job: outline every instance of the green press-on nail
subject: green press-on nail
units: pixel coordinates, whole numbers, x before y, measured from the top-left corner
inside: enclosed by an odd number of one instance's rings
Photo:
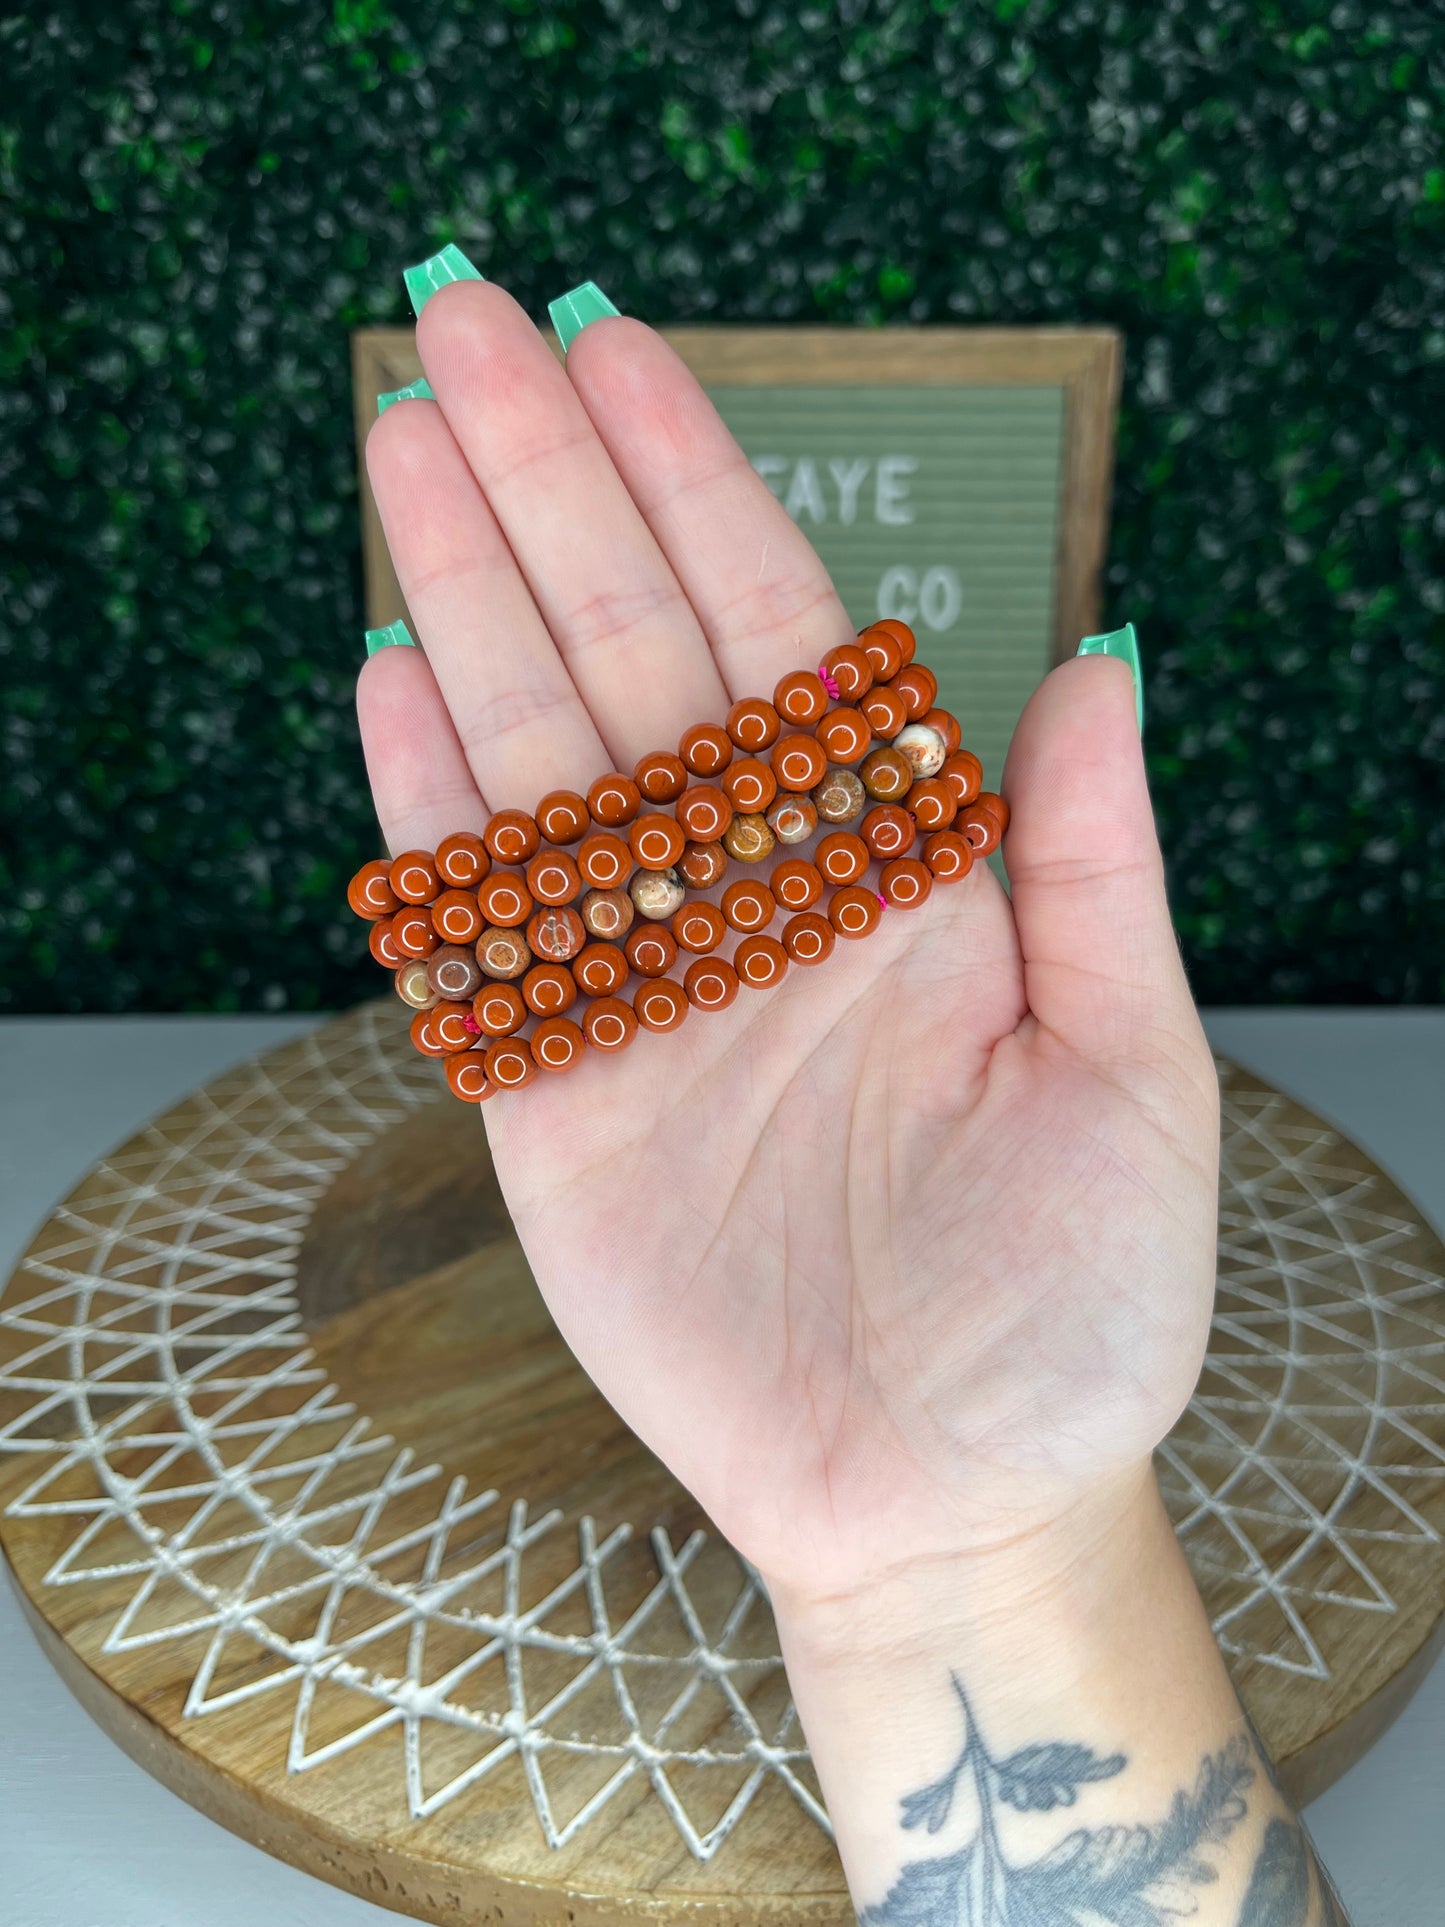
[[[427,301],[444,286],[458,281],[483,281],[485,277],[455,244],[449,244],[427,260],[404,270],[404,281],[415,315],[419,317]]]
[[[412,383],[397,390],[385,392],[377,396],[377,409],[378,415],[385,413],[388,408],[397,403],[409,399],[436,399],[435,395],[424,375]]]
[[[386,627],[365,631],[368,658],[385,648],[398,646],[417,647],[404,619],[398,619]]]
[[[1077,652],[1079,656],[1098,654],[1109,655],[1127,663],[1133,676],[1136,704],[1136,719],[1141,737],[1144,723],[1144,703],[1138,637],[1133,623],[1127,623],[1119,630],[1088,636],[1082,639]]]
[[[620,312],[595,282],[587,281],[548,304],[548,313],[565,352],[585,326],[597,319],[616,315]]]

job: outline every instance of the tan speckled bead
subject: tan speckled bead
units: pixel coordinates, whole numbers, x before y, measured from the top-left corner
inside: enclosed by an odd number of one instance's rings
[[[348,904],[356,915],[370,919],[375,919],[395,911],[402,901],[389,881],[390,864],[379,859],[365,864],[352,878],[347,889]]]
[[[678,745],[678,755],[694,775],[709,778],[719,775],[733,759],[734,745],[725,728],[713,724],[698,724],[684,731]]]
[[[439,1058],[449,1054],[435,1032],[435,1016],[437,1005],[428,1009],[417,1011],[411,1021],[409,1028],[410,1041],[419,1052],[430,1057]]]
[[[633,1008],[640,1024],[650,1030],[663,1033],[675,1030],[686,1020],[689,1008],[687,996],[681,987],[671,979],[661,978],[642,986],[633,998]]]
[[[912,663],[899,672],[890,685],[902,698],[908,711],[910,720],[920,720],[935,704],[937,693],[937,680],[932,671],[922,664]]]
[[[439,998],[452,1002],[469,1001],[483,982],[483,973],[471,948],[455,944],[446,944],[434,951],[423,967],[430,985]]]
[[[903,667],[903,652],[896,637],[886,628],[875,624],[860,631],[856,639],[857,645],[867,657],[872,670],[875,684],[889,681]]]
[[[639,871],[629,883],[629,893],[639,915],[650,921],[663,921],[673,916],[685,901],[686,889],[676,870],[670,868],[662,871]]]
[[[644,800],[655,805],[674,802],[688,786],[688,772],[681,759],[669,752],[657,751],[643,756],[634,767],[634,779]]]
[[[391,938],[396,948],[406,957],[427,957],[439,946],[441,940],[432,923],[429,909],[425,906],[408,904],[394,914],[390,921]]]
[[[529,1041],[532,1056],[541,1069],[558,1074],[571,1070],[580,1062],[586,1047],[584,1033],[576,1023],[566,1017],[554,1016],[538,1024]]]
[[[632,927],[636,914],[630,895],[624,888],[603,891],[593,890],[583,897],[578,909],[583,922],[590,934],[605,941],[620,941]]]
[[[883,739],[890,739],[904,727],[908,719],[907,707],[901,695],[891,687],[875,686],[861,701],[859,706],[875,735]]]
[[[852,704],[868,692],[875,680],[871,663],[865,651],[855,641],[831,649],[825,654],[819,667],[820,681],[831,681],[837,688],[839,700]]]
[[[413,904],[429,904],[440,892],[443,886],[433,858],[427,851],[413,850],[402,853],[393,860],[388,874],[391,888],[402,902]]]
[[[840,707],[829,712],[817,726],[816,739],[832,762],[845,765],[858,762],[872,746],[872,729],[865,715],[858,708]]]
[[[872,751],[864,760],[859,771],[860,778],[869,795],[880,801],[891,802],[905,796],[916,776],[907,758],[895,749],[888,747]]]
[[[931,778],[941,771],[947,754],[943,736],[923,722],[911,722],[893,740],[892,749],[908,759],[914,779]]]
[[[588,884],[598,889],[611,889],[623,886],[634,868],[631,851],[627,843],[613,832],[604,830],[590,834],[582,840],[577,851],[578,867]]]
[[[631,823],[638,813],[642,802],[641,790],[633,778],[619,772],[610,772],[598,778],[589,788],[586,799],[589,812],[594,821],[606,828],[616,829]]]
[[[406,960],[406,955],[396,942],[394,934],[394,918],[385,916],[372,923],[368,936],[368,945],[370,952],[377,962],[390,969],[397,970]]]
[[[495,861],[506,864],[521,864],[534,854],[540,841],[540,830],[536,821],[529,813],[519,810],[503,810],[492,816],[483,833],[483,841]]]
[[[852,821],[863,812],[867,798],[861,780],[851,769],[832,768],[811,793],[811,800],[821,821],[836,825]]]
[[[908,908],[922,904],[930,894],[933,881],[932,873],[924,862],[911,858],[903,858],[885,864],[881,870],[879,887],[882,895],[895,907]]]
[[[950,829],[930,835],[923,844],[922,855],[936,881],[941,884],[954,882],[967,875],[972,867],[973,851],[967,840]]]
[[[495,1094],[497,1088],[486,1074],[485,1051],[474,1046],[470,1050],[447,1058],[445,1065],[445,1074],[452,1093],[463,1101],[477,1103],[483,1102]]]
[[[737,974],[730,963],[720,957],[710,956],[696,960],[684,973],[683,986],[688,1002],[709,1012],[725,1009],[735,1001],[739,987]]]
[[[798,670],[788,673],[780,679],[774,691],[773,704],[782,718],[796,728],[815,724],[827,710],[829,702],[828,693],[815,672]]]
[[[542,834],[550,843],[568,845],[577,841],[592,825],[585,797],[576,792],[565,790],[555,790],[544,795],[537,805],[536,820]]]
[[[541,1018],[562,1015],[575,1001],[579,991],[572,973],[561,965],[549,963],[537,963],[527,972],[521,983],[522,994],[530,1010]]]
[[[812,912],[803,912],[790,918],[781,931],[781,941],[790,958],[801,965],[808,966],[823,962],[835,947],[836,933],[826,917]]]
[[[475,956],[484,973],[493,980],[510,981],[521,977],[533,963],[532,953],[519,929],[498,929],[487,930],[475,945]]]
[[[884,617],[877,620],[871,627],[885,631],[893,637],[900,647],[902,663],[905,667],[913,662],[916,649],[916,640],[913,630],[901,619]]]
[[[953,821],[959,806],[952,788],[942,776],[916,781],[908,793],[905,805],[921,830],[932,832],[948,828]]]
[[[572,973],[580,989],[589,997],[610,997],[624,986],[629,974],[629,963],[622,949],[610,943],[596,942],[587,945],[572,962]]]
[[[861,836],[845,831],[834,831],[820,840],[814,852],[813,861],[827,882],[836,885],[852,884],[867,871],[871,852]]]
[[[803,858],[786,859],[775,866],[769,880],[769,887],[777,903],[789,911],[798,912],[809,908],[821,898],[824,885],[822,876],[814,864]]]
[[[633,970],[643,977],[660,978],[671,968],[677,957],[677,944],[670,931],[660,925],[644,924],[634,929],[626,940],[624,951]]]
[[[726,935],[727,924],[722,912],[716,906],[703,902],[685,904],[673,917],[670,928],[679,946],[695,954],[707,954],[717,949]]]
[[[976,755],[966,750],[959,750],[947,758],[939,774],[940,779],[947,782],[960,806],[970,803],[980,794],[982,786],[982,765]]]
[[[859,834],[873,855],[884,860],[902,857],[913,847],[917,833],[916,821],[907,809],[895,804],[879,804],[869,811],[860,826]],[[837,878],[839,882],[850,881],[855,879]]]
[[[529,946],[537,958],[553,962],[565,962],[578,955],[586,941],[587,933],[579,914],[573,908],[553,906],[537,910],[528,921],[526,931]]]
[[[573,858],[563,850],[543,847],[527,863],[525,876],[528,889],[537,903],[554,906],[572,903],[582,894],[584,887],[581,875]]]
[[[768,764],[755,758],[747,757],[735,761],[721,776],[720,785],[736,810],[749,815],[765,811],[777,795],[777,780]]]
[[[484,1055],[484,1062],[488,1079],[502,1090],[517,1089],[531,1082],[538,1074],[536,1063],[526,1042],[517,1037],[506,1037],[498,1040],[487,1048]]]
[[[828,906],[829,921],[838,934],[848,939],[860,939],[876,929],[882,914],[882,906],[878,894],[871,890],[857,885],[849,885],[834,891]]]
[[[471,1000],[462,1002],[450,1001],[440,1002],[430,1010],[420,1014],[432,1021],[432,1033],[444,1054],[469,1050],[476,1042],[481,1033],[471,1007]]]
[[[626,1048],[636,1035],[638,1023],[634,1008],[620,998],[610,996],[599,998],[586,1009],[581,1020],[584,1034],[590,1047],[605,1052],[613,1052]]]
[[[728,869],[729,859],[725,849],[720,842],[690,843],[675,867],[683,879],[691,888],[700,890],[708,888],[719,882]]]
[[[473,997],[473,1012],[483,1033],[495,1037],[510,1035],[524,1024],[529,1014],[525,1001],[513,983],[488,983]]]
[[[724,891],[721,901],[722,914],[731,928],[745,935],[766,929],[776,914],[776,901],[768,885],[759,879],[747,878],[732,884]]]
[[[781,737],[770,752],[770,763],[780,788],[792,792],[809,792],[826,774],[828,755],[815,737],[795,733]]]
[[[726,719],[726,729],[733,743],[744,755],[755,756],[774,742],[780,732],[781,720],[773,705],[760,698],[744,698],[733,705]]]
[[[415,1010],[427,1010],[439,1000],[439,993],[433,987],[428,976],[426,963],[419,959],[406,962],[397,969],[394,976],[394,986],[401,1000]]]
[[[433,925],[444,944],[474,943],[484,924],[475,891],[454,888],[443,891],[429,909]]]
[[[505,928],[515,928],[524,924],[534,909],[534,902],[521,876],[514,872],[494,871],[483,881],[477,893],[479,907],[488,924]]]
[[[777,799],[767,811],[765,820],[779,843],[786,845],[796,844],[808,839],[817,828],[817,811],[811,799],[800,794],[788,794]]]
[[[757,933],[744,939],[736,947],[733,958],[733,967],[742,985],[757,989],[771,988],[781,981],[787,973],[789,962],[788,954],[783,944],[773,937]]]
[[[758,862],[770,855],[776,846],[776,838],[762,815],[737,815],[723,837],[724,846],[731,855],[741,862]]]
[[[628,841],[633,855],[639,865],[651,870],[664,870],[674,867],[685,850],[687,841],[683,827],[671,816],[658,813],[649,813],[639,817],[629,828]]]
[[[445,882],[454,888],[475,890],[490,870],[491,858],[480,836],[470,832],[457,832],[445,838],[437,847],[435,860],[440,875]]]
[[[959,749],[961,738],[961,727],[957,717],[945,709],[933,707],[921,719],[925,725],[934,729],[944,740],[946,756],[951,755]]]
[[[708,785],[695,785],[687,790],[677,802],[676,815],[687,836],[695,841],[713,841],[721,839],[733,815],[733,806],[722,789]]]

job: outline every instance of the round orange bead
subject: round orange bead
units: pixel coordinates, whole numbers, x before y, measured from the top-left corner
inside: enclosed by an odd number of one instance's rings
[[[814,862],[826,881],[835,885],[853,884],[866,872],[870,858],[869,848],[860,836],[846,831],[836,831],[822,838],[815,849]]]
[[[600,777],[590,786],[586,800],[591,817],[598,823],[608,828],[619,828],[632,822],[641,806],[642,797],[640,787],[632,778],[619,772],[611,772]]]
[[[423,1054],[432,1057],[442,1057],[448,1054],[435,1031],[435,1013],[437,1006],[425,1010],[417,1011],[411,1021],[409,1028],[410,1039],[414,1047]]]
[[[728,869],[728,854],[719,842],[702,843],[690,843],[679,860],[676,867],[685,882],[694,889],[702,890],[710,887],[721,879]]]
[[[961,727],[956,716],[944,709],[932,707],[921,720],[925,725],[936,730],[945,742],[945,755],[951,755],[959,749],[961,738]]]
[[[842,702],[853,703],[870,689],[875,679],[868,654],[854,642],[841,645],[830,650],[825,654],[819,669],[820,680],[834,683]]]
[[[678,1028],[688,1015],[688,1000],[683,990],[671,979],[663,977],[642,986],[633,998],[633,1008],[639,1023],[647,1029],[658,1032],[669,1032]]]
[[[677,958],[677,944],[670,931],[657,925],[642,925],[632,931],[624,946],[625,954],[634,971],[646,978],[663,978]]]
[[[747,814],[755,814],[767,809],[777,795],[777,780],[768,764],[750,757],[734,762],[722,775],[721,786],[735,810]]]
[[[447,943],[435,951],[422,967],[432,989],[439,998],[454,1002],[471,999],[483,982],[483,974],[472,949]]]
[[[489,1036],[498,1037],[509,1035],[518,1030],[527,1019],[528,1010],[520,991],[511,983],[493,983],[483,987],[473,998],[473,1012],[482,1031]]]
[[[880,890],[889,903],[897,907],[913,907],[924,902],[930,894],[933,880],[931,872],[925,863],[911,858],[905,858],[886,863],[881,870]]]
[[[517,1089],[531,1082],[538,1073],[536,1063],[526,1042],[519,1038],[509,1037],[497,1040],[486,1049],[484,1056],[486,1074],[492,1083],[502,1089]]]
[[[981,762],[971,751],[957,750],[947,758],[939,774],[941,780],[947,782],[960,806],[970,803],[980,794],[983,774]]]
[[[769,885],[776,902],[790,911],[800,911],[810,908],[820,897],[824,888],[822,875],[814,864],[804,859],[786,859],[775,866],[771,874]]]
[[[533,900],[521,877],[514,872],[495,871],[484,880],[477,893],[479,907],[487,923],[504,928],[515,928],[525,923],[535,907]]]
[[[860,778],[869,795],[880,801],[894,801],[905,795],[912,784],[915,774],[907,758],[894,748],[881,748],[873,751],[864,759],[859,771]]]
[[[577,985],[571,972],[560,965],[549,963],[534,964],[522,979],[521,988],[523,997],[529,1008],[540,1017],[556,1016],[566,1011],[576,1001]]]
[[[580,917],[575,910],[563,907],[549,907],[534,912],[526,927],[527,941],[535,956],[554,962],[564,962],[576,956],[585,944],[587,933]]]
[[[625,882],[633,868],[632,855],[627,843],[611,831],[600,831],[586,836],[578,847],[577,858],[578,866],[585,880],[594,887],[605,890],[616,888]]]
[[[483,833],[483,841],[496,862],[514,864],[524,863],[537,850],[540,839],[539,825],[532,816],[522,810],[502,810],[492,817]]]
[[[821,720],[817,727],[816,738],[832,762],[845,765],[859,761],[872,746],[872,729],[865,715],[858,708],[835,708]]]
[[[725,728],[710,724],[698,724],[685,731],[679,742],[678,755],[694,775],[709,777],[718,775],[732,761],[734,745]]]
[[[519,929],[488,929],[475,945],[476,958],[484,973],[493,980],[508,981],[521,977],[533,962],[532,953]]]
[[[761,861],[771,854],[776,845],[776,837],[762,815],[736,815],[724,835],[723,842],[726,850],[739,861],[751,863]]]
[[[474,1016],[469,998],[466,1002],[442,1002],[420,1015],[432,1021],[432,1035],[444,1053],[469,1050],[480,1036],[480,1028]]]
[[[723,836],[733,815],[733,806],[721,789],[705,785],[688,788],[676,805],[676,815],[688,837],[696,841],[715,841]]]
[[[443,892],[431,906],[430,912],[433,925],[444,943],[458,944],[474,942],[485,925],[475,892],[454,888]]]
[[[635,921],[636,911],[627,889],[592,890],[583,898],[579,907],[582,920],[590,934],[605,941],[617,941],[624,937]]]
[[[411,960],[398,967],[393,980],[398,996],[414,1010],[426,1010],[439,1001],[439,993],[433,986],[428,975],[426,963],[420,960]]]
[[[428,957],[439,945],[441,940],[434,928],[428,909],[420,905],[407,904],[390,919],[390,934],[395,947],[404,957]]]
[[[802,842],[812,835],[817,826],[818,812],[811,798],[790,793],[776,800],[766,813],[765,820],[779,842],[786,845]]]
[[[766,929],[776,913],[776,901],[769,887],[760,880],[746,879],[732,884],[724,891],[721,901],[721,910],[727,924],[740,933],[749,934]]]
[[[788,954],[782,943],[770,936],[760,934],[747,937],[735,949],[733,965],[741,984],[758,989],[770,988],[780,982],[787,973],[789,962]]]
[[[687,1000],[694,1005],[709,1011],[725,1009],[735,1001],[739,986],[738,976],[731,964],[715,955],[696,960],[684,974],[683,985]]]
[[[781,738],[770,753],[771,766],[781,788],[793,792],[806,792],[816,786],[826,773],[829,758],[816,738],[799,734],[791,734]]]
[[[639,1022],[632,1006],[617,997],[608,996],[600,998],[589,1006],[582,1016],[582,1029],[589,1045],[604,1052],[613,1052],[627,1047],[636,1035]]]
[[[445,1074],[452,1093],[463,1101],[481,1103],[494,1095],[497,1087],[493,1085],[486,1072],[485,1051],[474,1046],[470,1049],[448,1058],[445,1065]]]
[[[566,845],[576,841],[590,828],[590,816],[586,799],[576,792],[557,789],[543,796],[536,808],[536,821],[543,836],[553,844]]]
[[[872,625],[860,631],[856,639],[857,645],[867,657],[876,683],[889,681],[903,665],[903,652],[897,640],[888,629],[878,625]]]
[[[886,617],[878,619],[871,627],[884,631],[893,637],[900,647],[902,663],[905,667],[913,661],[916,648],[915,634],[909,625],[899,619]]]
[[[945,829],[952,823],[959,806],[953,790],[942,776],[915,782],[906,797],[906,806],[921,830],[934,831]]]
[[[804,912],[791,917],[782,930],[782,943],[790,958],[797,963],[807,966],[822,962],[830,955],[835,945],[836,937],[833,927],[826,917],[812,912]]]
[[[831,769],[811,793],[811,799],[820,820],[836,825],[851,821],[861,814],[866,802],[866,793],[859,777],[848,768]]]
[[[688,771],[680,758],[668,752],[652,752],[642,757],[635,766],[634,779],[643,798],[654,805],[674,802],[688,786]]]
[[[975,800],[977,804],[990,808],[999,819],[1001,836],[1007,832],[1011,816],[1009,805],[1001,795],[984,789]]]
[[[828,709],[828,693],[815,672],[798,670],[787,674],[780,679],[774,691],[773,704],[781,718],[798,728],[816,723]]]
[[[999,847],[1004,831],[1004,821],[985,801],[986,793],[982,793],[979,798],[961,810],[955,820],[955,828],[968,842],[976,858],[989,856]]]
[[[875,686],[861,701],[859,706],[875,735],[885,739],[892,738],[904,727],[908,719],[907,707],[901,695],[893,687]]]
[[[529,860],[525,874],[527,887],[536,902],[553,906],[571,903],[580,895],[584,887],[581,875],[573,858],[564,851],[556,849],[542,849]]]
[[[834,891],[828,907],[829,921],[840,936],[851,939],[864,937],[876,929],[883,910],[876,892],[852,884]]]
[[[395,970],[401,967],[407,956],[396,942],[394,932],[394,917],[382,917],[371,925],[368,935],[368,947],[374,958],[385,967]]]
[[[902,857],[911,849],[916,838],[917,826],[909,811],[897,805],[877,805],[867,813],[860,827],[861,837],[873,855],[885,860]],[[853,881],[841,878],[837,881]]]
[[[935,880],[941,884],[953,882],[967,875],[972,866],[973,850],[965,838],[952,831],[942,831],[929,836],[923,845],[922,856]]]
[[[717,948],[726,935],[727,925],[723,912],[713,905],[704,902],[688,903],[672,917],[671,930],[679,946],[698,955],[709,953]]]
[[[480,836],[470,832],[458,832],[447,837],[438,845],[435,860],[440,875],[444,881],[454,887],[475,889],[491,868],[491,858]]]
[[[391,885],[389,878],[390,864],[381,860],[375,860],[363,866],[350,881],[347,891],[348,904],[357,916],[374,920],[396,910],[402,900]]]
[[[910,720],[920,720],[935,704],[937,693],[937,680],[932,671],[922,664],[909,663],[893,680],[890,686],[904,701]]]
[[[752,756],[772,745],[780,731],[781,721],[777,709],[763,699],[745,698],[734,704],[728,713],[726,728],[733,744],[746,755]]]
[[[539,1023],[530,1039],[530,1050],[540,1069],[559,1074],[574,1068],[581,1060],[586,1044],[583,1031],[576,1023],[564,1017],[556,1016]]]
[[[442,887],[440,875],[430,853],[418,850],[404,852],[392,862],[388,874],[391,887],[401,901],[412,904],[429,904],[439,893]]]
[[[629,845],[637,863],[647,869],[658,870],[670,868],[678,861],[686,847],[686,835],[681,825],[671,816],[653,813],[641,816],[631,825],[628,834]]]
[[[610,997],[625,984],[629,973],[628,961],[623,951],[613,944],[595,942],[587,945],[572,962],[572,973],[580,989],[590,997]]]

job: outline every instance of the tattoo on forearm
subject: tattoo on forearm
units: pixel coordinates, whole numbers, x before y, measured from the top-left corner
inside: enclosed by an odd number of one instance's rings
[[[1197,1910],[1199,1888],[1219,1879],[1210,1851],[1226,1842],[1247,1815],[1247,1793],[1261,1772],[1276,1786],[1267,1758],[1245,1731],[1202,1762],[1192,1789],[1176,1791],[1165,1817],[1148,1825],[1078,1827],[1043,1856],[1028,1861],[1006,1851],[1007,1811],[1038,1813],[1076,1805],[1091,1784],[1112,1779],[1127,1769],[1123,1754],[1101,1756],[1082,1744],[1058,1741],[1032,1745],[999,1760],[990,1753],[959,1680],[952,1681],[962,1719],[964,1741],[946,1774],[902,1799],[902,1827],[937,1834],[952,1820],[968,1837],[961,1849],[908,1863],[883,1901],[861,1911],[860,1927],[1160,1927]],[[1272,1817],[1266,1825],[1236,1927],[1349,1927],[1298,1823],[1291,1817]]]

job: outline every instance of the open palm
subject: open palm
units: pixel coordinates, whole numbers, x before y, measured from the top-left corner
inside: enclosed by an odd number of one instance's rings
[[[810,970],[633,1048],[488,1102],[483,1111],[498,1174],[533,1270],[560,1328],[605,1395],[771,1580],[840,1588],[878,1563],[996,1539],[1048,1521],[1101,1476],[1140,1461],[1178,1415],[1201,1359],[1212,1287],[1217,1124],[1215,1079],[1169,926],[1126,669],[1084,659],[1050,675],[1021,720],[1008,765],[1010,898],[983,867]],[[445,287],[424,309],[417,338],[436,401],[408,401],[381,416],[368,443],[368,465],[395,563],[426,653],[389,648],[367,663],[358,694],[369,772],[388,845],[431,848],[446,834],[621,768],[851,637],[853,627],[812,549],[744,458],[692,376],[657,334],[624,317],[592,323],[574,343],[565,373],[519,306],[494,284]]]

